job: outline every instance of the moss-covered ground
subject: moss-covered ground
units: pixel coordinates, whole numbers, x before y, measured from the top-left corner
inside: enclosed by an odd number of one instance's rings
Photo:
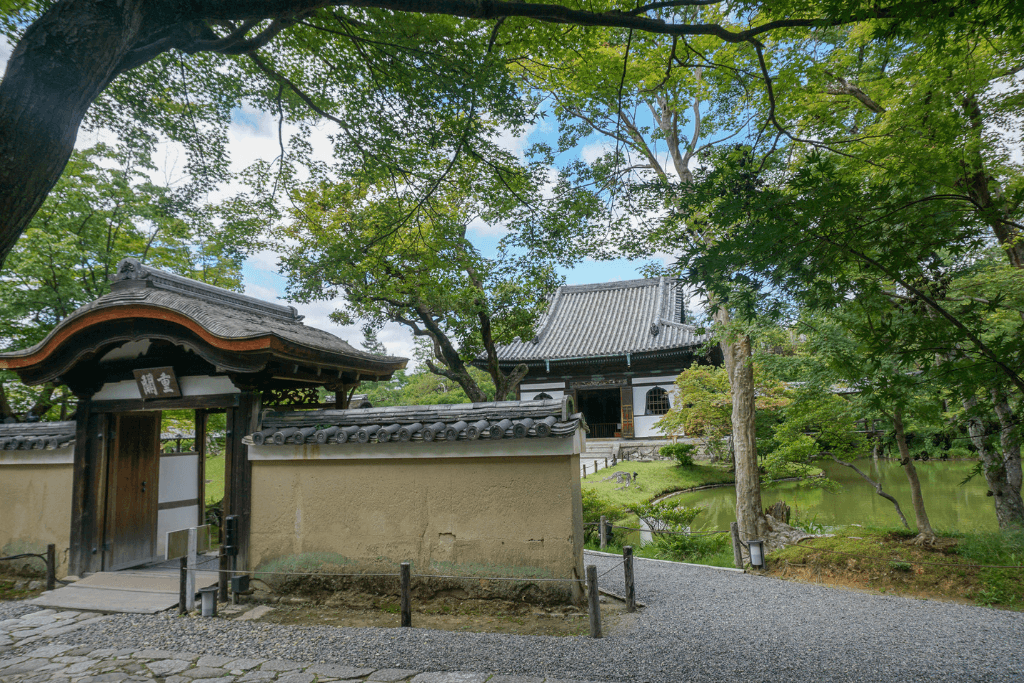
[[[931,547],[914,544],[914,533],[901,529],[877,529],[849,527],[838,531],[833,537],[811,539],[768,555],[766,573],[781,578],[806,581],[925,599],[940,599],[1017,610],[1024,610],[1024,531],[1005,533],[960,533],[943,536]]]

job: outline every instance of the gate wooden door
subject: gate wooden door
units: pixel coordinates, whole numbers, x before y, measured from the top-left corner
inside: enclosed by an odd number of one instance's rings
[[[110,464],[109,492],[105,550],[105,570],[116,570],[138,565],[154,560],[157,554],[157,526],[159,479],[159,460],[161,413],[139,412],[116,414]]]
[[[621,420],[621,436],[627,438],[633,438],[635,434],[634,429],[633,395],[631,386],[622,386],[620,390]]]

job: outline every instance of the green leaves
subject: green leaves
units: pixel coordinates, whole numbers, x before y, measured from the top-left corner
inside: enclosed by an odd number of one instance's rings
[[[74,155],[64,175],[0,271],[0,348],[7,350],[24,349],[42,340],[58,322],[82,305],[109,292],[109,279],[121,259],[131,256],[156,267],[229,288],[240,288],[241,255],[215,226],[213,208],[197,206],[174,190],[154,184],[146,173],[152,169],[148,158],[127,149],[101,145]]]

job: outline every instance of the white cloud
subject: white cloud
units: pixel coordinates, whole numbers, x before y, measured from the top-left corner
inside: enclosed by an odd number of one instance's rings
[[[502,237],[508,233],[508,228],[502,223],[488,223],[478,218],[468,224],[467,230],[472,236],[481,237]]]
[[[525,150],[529,146],[531,137],[538,128],[538,124],[533,124],[526,127],[521,135],[516,135],[510,129],[502,128],[497,136],[492,138],[494,142],[503,148],[514,154],[521,160],[525,159]]]
[[[263,250],[253,253],[247,260],[247,265],[255,269],[271,272],[278,273],[278,261],[280,257],[277,252],[269,250]]]
[[[600,141],[585,144],[580,148],[579,153],[580,157],[587,163],[592,163],[609,152],[615,150],[611,142],[601,139]]]

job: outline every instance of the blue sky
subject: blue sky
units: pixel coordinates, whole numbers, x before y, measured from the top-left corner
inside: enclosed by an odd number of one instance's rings
[[[231,151],[234,164],[239,170],[258,158],[273,159],[278,153],[277,122],[266,113],[252,110],[235,111],[231,133]],[[275,253],[264,250],[247,261],[243,270],[244,283],[248,294],[267,299],[284,298],[286,281],[277,271]],[[567,284],[585,284],[639,278],[646,261],[617,260],[596,262],[589,259],[571,269],[561,269]],[[344,306],[344,300],[295,305],[306,318],[306,323],[329,331],[358,346],[363,338],[359,326],[340,327],[327,318],[332,311]],[[557,130],[545,120],[518,138],[504,136],[499,142],[520,156],[526,148],[537,142],[556,143]],[[388,325],[378,336],[391,354],[412,357],[412,334],[396,324]],[[468,232],[469,237],[485,256],[494,255],[501,233],[500,229],[481,224],[472,224]],[[601,140],[588,140],[572,154],[593,155],[600,151]],[[314,146],[318,136],[330,132],[326,126],[314,135]],[[324,150],[330,150],[325,137],[323,137]]]

